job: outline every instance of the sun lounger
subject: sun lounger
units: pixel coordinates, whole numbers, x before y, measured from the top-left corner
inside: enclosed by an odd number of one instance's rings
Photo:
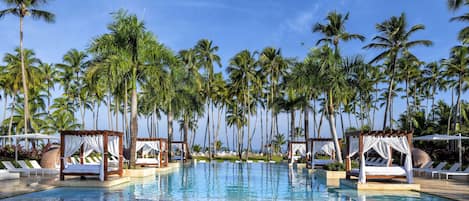
[[[30,170],[30,171],[35,173],[36,177],[38,173],[38,172],[42,172],[42,174],[44,174],[43,171],[36,169],[34,169],[28,166],[24,160],[20,160],[16,162],[21,166],[22,169],[26,169]]]
[[[440,162],[435,168],[431,168],[424,170],[423,171],[424,174],[429,173],[433,175],[432,173],[438,171],[440,171],[446,166],[447,162]]]
[[[441,175],[446,175],[446,180],[447,178],[448,180],[449,176],[469,176],[469,167],[468,167],[463,171],[442,171],[438,173],[439,177],[440,180]]]
[[[72,164],[79,164],[79,163],[76,158],[72,156],[71,158],[70,156],[70,160]]]
[[[4,180],[19,179],[20,177],[20,173],[12,173],[7,170],[3,169],[4,170],[0,170],[0,181]]]
[[[450,172],[454,172],[458,170],[460,168],[461,164],[460,163],[456,163],[454,164],[447,170],[436,170],[431,172],[432,179],[434,176],[435,175],[441,172],[446,172],[446,171]]]
[[[435,162],[432,161],[428,162],[420,168],[413,168],[413,171],[416,172],[414,173],[418,175],[419,173],[424,172],[424,171],[429,169],[430,168],[431,168],[434,163]]]
[[[45,172],[46,175],[47,174],[59,174],[59,170],[58,169],[50,168],[42,168],[39,163],[35,160],[30,160],[30,162],[33,168],[35,169],[39,169],[43,171],[43,176]]]
[[[1,161],[1,162],[5,168],[7,168],[8,171],[12,173],[23,173],[27,175],[28,176],[30,176],[30,173],[35,171],[32,171],[28,169],[21,168],[17,168],[9,161]]]

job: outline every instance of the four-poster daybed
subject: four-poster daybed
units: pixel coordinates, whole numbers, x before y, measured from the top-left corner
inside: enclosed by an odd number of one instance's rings
[[[307,167],[309,168],[313,168],[316,166],[323,166],[334,162],[335,160],[335,155],[334,140],[331,138],[309,138],[307,142],[307,146],[310,151],[309,153],[308,151],[308,160]],[[330,156],[330,159],[315,159],[315,154],[322,154]],[[339,141],[339,145],[341,141],[341,139],[340,138]]]
[[[123,169],[123,133],[114,131],[102,130],[80,130],[78,131],[60,131],[60,137],[61,141],[60,150],[60,180],[64,180],[65,175],[86,176],[97,175],[101,181],[107,180],[109,175],[116,174],[122,177]],[[84,156],[86,152],[90,153],[90,150],[100,153],[102,156],[102,161],[98,164],[84,164]],[[78,150],[80,154],[80,164],[67,164],[68,158],[73,156]],[[119,159],[117,163],[118,164],[109,162],[109,154]]]
[[[389,130],[387,131],[364,131],[350,132],[345,134],[347,139],[346,158],[346,177],[348,180],[352,176],[358,177],[360,183],[366,183],[367,178],[370,179],[381,179],[402,178],[406,178],[408,183],[413,183],[412,164],[412,158],[411,154],[412,146],[412,131],[403,131]],[[366,166],[365,161],[365,153],[372,149],[377,152],[382,157],[388,161],[387,166],[374,167]],[[392,158],[392,150],[395,150],[406,155],[404,165],[403,167],[397,166],[391,166],[390,162]],[[351,169],[351,157],[358,153],[359,155],[360,169]]]
[[[136,154],[137,158],[136,159],[136,165],[145,166],[151,166],[166,167],[168,164],[168,153],[167,149],[168,145],[168,140],[164,138],[137,138],[136,149],[137,152],[141,151],[141,158],[138,157],[138,154]],[[155,152],[157,153],[153,153],[153,158],[144,157],[150,153],[151,152]]]
[[[172,154],[171,157],[172,160],[183,160],[184,163],[190,156],[190,154],[188,146],[186,142],[182,141],[172,141],[171,144],[172,147],[177,146],[176,147],[176,149],[180,148],[180,155]],[[173,151],[173,148],[170,149],[172,150],[170,151],[175,152],[177,151]]]
[[[288,144],[288,160],[291,164],[292,163],[296,161],[302,157],[306,157],[306,142],[304,141],[289,141]],[[299,155],[295,155],[298,151]]]

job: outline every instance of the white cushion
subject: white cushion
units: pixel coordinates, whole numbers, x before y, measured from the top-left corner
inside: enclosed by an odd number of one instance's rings
[[[377,175],[396,176],[406,176],[406,172],[404,168],[402,167],[395,167],[397,166],[391,167],[380,167],[372,166],[374,167],[366,166],[365,169],[365,174],[368,175]],[[359,173],[359,169],[352,169],[352,173]]]

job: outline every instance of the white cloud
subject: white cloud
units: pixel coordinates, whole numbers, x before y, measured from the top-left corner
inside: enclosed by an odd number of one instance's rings
[[[314,6],[304,11],[298,13],[295,17],[291,19],[287,19],[285,23],[289,31],[293,31],[295,32],[302,33],[306,32],[310,30],[312,25],[319,15],[318,14],[319,6],[320,5],[316,4]]]

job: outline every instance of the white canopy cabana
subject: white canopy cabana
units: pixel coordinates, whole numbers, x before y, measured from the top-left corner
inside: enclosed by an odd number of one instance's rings
[[[304,141],[289,141],[288,144],[288,155],[290,162],[290,163],[294,163],[297,160],[302,156],[306,157],[306,142]],[[300,155],[301,156],[297,156],[296,153],[297,151]]]
[[[415,136],[414,140],[425,141],[447,141],[458,140],[459,158],[459,163],[462,164],[462,140],[469,140],[469,137],[461,136],[461,134],[455,135],[434,134],[433,134],[432,135],[428,135],[416,137]]]
[[[61,160],[60,175],[60,179],[63,180],[65,175],[78,175],[82,176],[89,175],[98,175],[101,181],[107,180],[108,175],[115,174],[122,176],[123,162],[123,133],[112,131],[80,130],[82,131],[61,131],[61,139],[60,154]],[[83,164],[83,154],[85,150],[85,146],[101,154],[103,160],[97,165]],[[80,164],[67,164],[67,159],[78,151],[80,152]],[[109,167],[108,154],[118,158],[118,162],[117,167]]]
[[[19,140],[25,140],[27,144],[28,139],[29,140],[46,140],[44,139],[51,140],[55,140],[59,141],[61,139],[57,136],[49,135],[38,133],[33,133],[29,134],[23,134],[4,136],[0,136],[0,139],[14,139],[16,144],[18,146]],[[17,162],[18,158],[18,153],[17,146],[15,146],[15,159]]]
[[[347,180],[352,176],[357,176],[360,183],[366,183],[367,178],[392,178],[405,177],[408,183],[413,183],[412,162],[412,156],[411,152],[412,148],[412,137],[413,133],[410,131],[400,131],[391,130],[387,131],[363,131],[346,133],[347,140],[346,159]],[[391,166],[381,167],[367,167],[365,163],[365,153],[373,148],[379,154],[388,158],[391,158],[391,148],[406,155],[403,167],[395,166]],[[360,169],[351,169],[351,157],[358,153],[359,155]]]
[[[167,153],[168,155],[167,148],[167,143],[168,143],[167,139],[163,138],[137,138],[136,147],[136,152],[142,151],[141,152],[142,157],[139,158],[137,153],[136,156],[136,164],[138,165],[145,166],[156,165],[159,167],[167,166]],[[153,158],[148,158],[144,156],[153,151],[157,152],[156,153]]]
[[[307,145],[309,152],[307,154],[311,160],[309,165],[313,168],[317,165],[322,166],[322,165],[326,165],[330,163],[333,163],[335,159],[335,153],[334,142],[332,138],[311,138],[307,140]],[[330,160],[315,159],[315,157],[316,153],[330,156]],[[341,139],[338,140],[341,141]]]

